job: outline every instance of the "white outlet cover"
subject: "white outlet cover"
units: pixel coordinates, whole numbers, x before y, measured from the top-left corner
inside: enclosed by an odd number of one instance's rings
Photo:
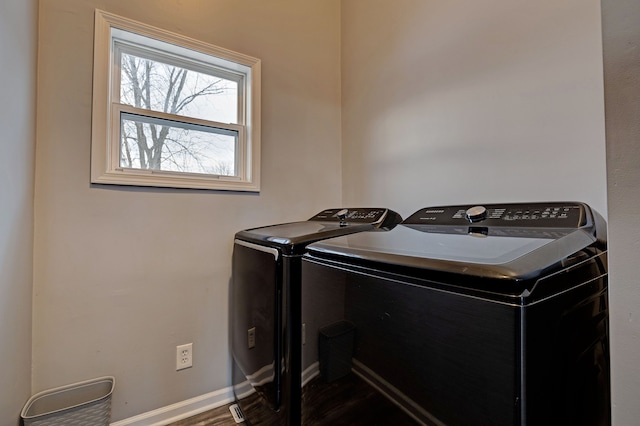
[[[176,346],[176,370],[178,371],[184,369],[189,368],[193,366],[193,346],[192,342],[187,344]]]

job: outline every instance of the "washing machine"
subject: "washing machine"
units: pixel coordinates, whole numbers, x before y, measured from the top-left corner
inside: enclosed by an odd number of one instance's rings
[[[302,369],[305,373],[301,419],[311,419],[309,424],[337,424],[346,416],[357,419],[380,406],[380,402],[365,403],[371,392],[342,392],[343,400],[327,403],[319,398],[303,398],[306,391],[323,396],[322,388],[332,388],[333,395],[357,381],[364,382],[411,417],[411,423],[434,425],[610,425],[610,367],[606,223],[600,215],[583,202],[551,202],[478,205],[439,206],[420,209],[389,233],[366,233],[328,239],[309,245],[302,261],[302,318],[304,335]],[[324,407],[333,406],[347,407],[335,416]]]
[[[305,221],[280,224],[239,231],[235,236],[232,261],[232,280],[230,288],[230,335],[233,363],[232,381],[241,416],[250,424],[296,425],[300,423],[300,380],[301,350],[300,289],[301,259],[308,244],[324,239],[348,234],[390,230],[402,221],[400,214],[385,208],[350,208],[324,210]]]

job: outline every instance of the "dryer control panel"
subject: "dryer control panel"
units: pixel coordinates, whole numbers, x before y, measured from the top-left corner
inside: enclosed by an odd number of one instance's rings
[[[392,215],[397,214],[385,208],[337,208],[324,210],[308,220],[313,221],[338,222],[355,223],[366,223],[373,224],[382,223],[388,215]]]

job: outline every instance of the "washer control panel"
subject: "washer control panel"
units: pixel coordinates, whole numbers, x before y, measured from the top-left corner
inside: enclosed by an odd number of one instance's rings
[[[587,224],[587,206],[581,203],[561,202],[551,202],[549,203],[537,203],[499,204],[434,207],[424,208],[419,210],[405,220],[402,224],[409,225],[459,226],[463,225],[481,227],[548,228],[579,228]]]

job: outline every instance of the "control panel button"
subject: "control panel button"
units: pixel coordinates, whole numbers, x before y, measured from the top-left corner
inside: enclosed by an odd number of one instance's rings
[[[486,218],[487,211],[485,207],[483,206],[475,206],[466,210],[465,215],[466,219],[470,221],[471,222],[477,222],[482,220]]]
[[[348,213],[349,213],[348,209],[340,209],[336,214],[337,217],[342,221],[346,218]]]

